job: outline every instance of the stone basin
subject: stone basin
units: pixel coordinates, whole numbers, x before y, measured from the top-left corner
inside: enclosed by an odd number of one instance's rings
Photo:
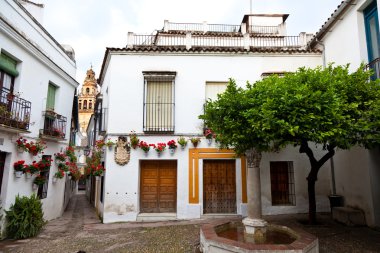
[[[240,228],[243,226],[241,222],[231,222],[222,221],[211,224],[202,225],[200,232],[200,237],[201,251],[205,253],[210,253],[245,252],[254,252],[267,253],[271,252],[306,253],[319,253],[318,239],[314,236],[303,231],[297,228],[291,229],[287,227],[273,224],[268,224],[267,228],[268,234],[267,242],[254,242],[254,239],[249,237],[244,236],[244,231]]]

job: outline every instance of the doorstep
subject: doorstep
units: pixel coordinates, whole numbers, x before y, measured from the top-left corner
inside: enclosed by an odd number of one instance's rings
[[[177,216],[176,213],[141,213],[137,215],[137,221],[139,222],[143,222],[160,221],[170,221],[177,220]]]
[[[238,219],[241,219],[242,217],[242,215],[234,214],[222,214],[216,213],[214,214],[205,214],[201,215],[202,220],[203,219],[212,218],[221,218],[236,219],[234,218]]]

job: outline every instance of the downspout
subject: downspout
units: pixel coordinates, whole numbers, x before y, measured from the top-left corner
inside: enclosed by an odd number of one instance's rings
[[[336,195],[336,190],[335,175],[335,171],[333,155],[330,159],[331,176],[332,184],[332,195]],[[319,44],[322,48],[323,49],[322,54],[322,59],[323,69],[327,68],[326,67],[326,62],[325,47],[324,43],[318,40],[318,38],[315,39],[315,40],[317,44]]]

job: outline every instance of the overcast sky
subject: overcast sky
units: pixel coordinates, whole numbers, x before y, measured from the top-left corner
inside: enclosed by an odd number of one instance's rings
[[[151,34],[154,30],[163,28],[164,20],[181,23],[200,23],[204,21],[214,24],[229,24],[240,25],[244,14],[250,14],[250,0],[193,0],[189,1],[179,0],[79,0],[35,0],[45,4],[44,19],[44,26],[47,30],[59,43],[71,45],[75,50],[77,66],[77,81],[82,85],[86,71],[92,64],[98,78],[106,47],[125,47],[128,31],[143,34]],[[254,14],[260,13],[271,14],[291,14],[287,20],[287,27],[288,35],[297,35],[301,32],[316,33],[342,0],[252,0],[252,10]]]

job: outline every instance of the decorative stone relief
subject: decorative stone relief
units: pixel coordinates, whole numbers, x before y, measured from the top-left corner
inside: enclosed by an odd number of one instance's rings
[[[118,164],[123,166],[123,165],[127,164],[130,160],[130,146],[128,142],[127,137],[119,136],[116,144],[115,151],[115,162]]]

